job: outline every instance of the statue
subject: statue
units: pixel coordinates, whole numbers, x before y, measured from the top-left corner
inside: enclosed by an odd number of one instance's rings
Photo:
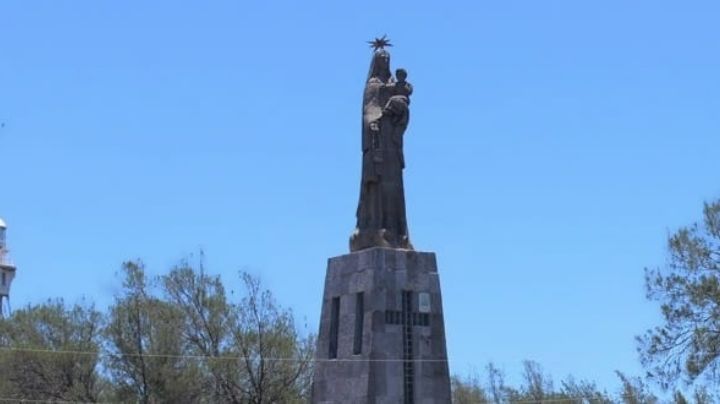
[[[406,217],[403,178],[402,174],[405,166],[403,151],[403,137],[409,121],[409,112],[410,96],[413,90],[412,85],[406,81],[407,73],[404,69],[397,69],[394,79],[390,71],[390,53],[384,48],[392,46],[384,36],[369,42],[373,48],[373,56],[364,91],[362,121],[362,170],[360,196],[357,211],[357,226],[350,240],[350,251],[356,251],[372,247],[387,247],[407,249],[413,249],[410,242]]]

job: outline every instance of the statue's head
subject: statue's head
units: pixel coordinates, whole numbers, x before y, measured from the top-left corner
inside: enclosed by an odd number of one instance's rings
[[[402,68],[397,68],[395,74],[398,81],[402,82],[406,81],[407,77],[407,72],[406,70]]]
[[[375,63],[381,68],[388,69],[389,71],[390,61],[390,55],[388,51],[384,49],[380,49],[376,51],[375,50],[374,55]]]
[[[374,53],[373,58],[371,63],[370,72],[368,78],[369,79],[372,77],[377,77],[383,81],[387,81],[391,77],[390,68],[390,54],[384,49],[377,49]]]

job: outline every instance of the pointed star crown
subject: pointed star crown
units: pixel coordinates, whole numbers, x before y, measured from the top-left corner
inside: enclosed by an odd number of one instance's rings
[[[392,45],[386,35],[381,36],[383,37],[377,38],[377,36],[374,40],[370,41],[366,41],[374,51],[376,51],[380,49],[384,49],[386,47],[392,47]]]

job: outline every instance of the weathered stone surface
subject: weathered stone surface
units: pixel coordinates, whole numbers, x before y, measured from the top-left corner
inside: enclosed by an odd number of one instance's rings
[[[425,403],[450,403],[450,387],[440,286],[434,253],[385,248],[372,248],[329,259],[326,277],[317,349],[312,402],[319,404],[342,403]],[[420,292],[429,293],[431,300],[428,325],[411,325],[412,361],[412,397],[406,401],[404,384],[405,366],[408,356],[403,350],[405,324],[387,322],[386,311],[402,312],[403,293],[410,291],[410,312],[419,318],[418,296]],[[340,298],[337,356],[334,360],[329,357],[330,345],[331,309],[333,298]],[[356,319],[356,299],[359,292],[364,294],[362,319],[362,350],[358,355],[353,354]]]

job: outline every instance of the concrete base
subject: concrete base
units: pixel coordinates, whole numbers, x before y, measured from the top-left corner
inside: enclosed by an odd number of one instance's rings
[[[316,356],[312,402],[318,404],[343,403],[433,404],[450,403],[450,385],[440,287],[435,254],[390,248],[372,248],[329,259],[326,277]]]

